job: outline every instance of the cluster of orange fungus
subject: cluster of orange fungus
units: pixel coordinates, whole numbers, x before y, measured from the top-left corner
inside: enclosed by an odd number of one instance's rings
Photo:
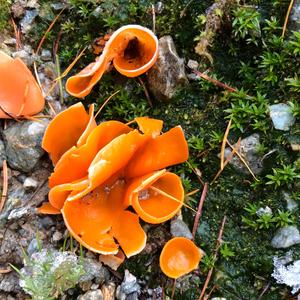
[[[157,38],[152,31],[144,27],[137,25],[127,25],[120,28],[112,34],[105,46],[101,55],[102,56],[97,57],[96,61],[90,64],[77,74],[68,79],[66,85],[66,90],[73,96],[81,98],[89,94],[94,85],[100,80],[104,72],[107,71],[112,61],[117,71],[128,77],[135,77],[144,73],[152,67],[156,60],[158,55],[158,42]]]
[[[202,256],[202,251],[190,240],[186,238],[182,237],[175,237],[167,242],[164,247],[161,253],[160,258],[160,267],[163,273],[169,277],[176,279],[196,269],[197,269]]]
[[[0,51],[0,107],[0,118],[18,118],[35,115],[42,110],[44,106],[44,98],[40,89],[36,81],[31,72],[20,58],[13,59],[2,51]]]
[[[115,121],[107,121],[97,125],[94,119],[94,110],[93,106],[86,112],[82,104],[78,103],[57,115],[52,121],[46,131],[42,143],[43,147],[49,154],[55,167],[49,179],[49,202],[45,203],[39,208],[39,212],[49,214],[61,213],[67,228],[77,241],[87,248],[102,255],[102,261],[115,268],[124,260],[123,253],[129,257],[142,251],[146,243],[146,234],[140,225],[139,218],[147,222],[156,224],[166,221],[173,217],[182,207],[184,199],[184,192],[180,178],[176,175],[165,170],[166,167],[186,161],[188,157],[188,148],[182,128],[178,126],[162,134],[163,121],[145,117],[135,118],[138,129],[134,129],[121,122]]]

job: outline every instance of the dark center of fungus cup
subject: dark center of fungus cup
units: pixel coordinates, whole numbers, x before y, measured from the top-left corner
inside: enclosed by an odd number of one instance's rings
[[[124,51],[124,58],[128,60],[135,59],[141,56],[140,49],[139,41],[137,37],[135,37],[129,41],[127,46],[125,50]]]

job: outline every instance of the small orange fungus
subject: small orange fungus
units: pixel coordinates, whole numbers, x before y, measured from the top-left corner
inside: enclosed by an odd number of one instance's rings
[[[111,255],[102,255],[102,253],[99,257],[100,262],[101,262],[110,267],[111,269],[116,270],[117,270],[120,265],[124,262],[125,258],[125,256],[123,252],[119,249],[118,253],[114,255],[110,254]]]
[[[183,204],[184,198],[184,193],[180,178],[176,175],[161,168],[182,162],[188,158],[187,144],[181,127],[175,127],[166,133],[162,134],[163,121],[144,117],[134,119],[140,129],[133,129],[123,123],[116,121],[107,121],[97,125],[94,118],[94,107],[90,107],[89,114],[79,102],[57,115],[51,122],[45,133],[43,141],[43,147],[49,154],[55,166],[54,170],[49,179],[50,192],[48,197],[49,202],[43,204],[37,211],[44,213],[55,214],[61,212],[66,226],[74,238],[81,244],[92,251],[111,256],[102,259],[108,264],[115,268],[124,261],[116,253],[124,253],[128,257],[135,255],[143,250],[146,244],[147,236],[140,224],[139,218],[151,223],[160,223],[170,219],[179,211]],[[131,205],[135,212],[127,210]]]
[[[138,25],[127,25],[120,28],[112,34],[105,46],[101,56],[97,57],[96,61],[90,64],[77,74],[71,77],[67,80],[66,87],[67,91],[73,96],[81,98],[89,94],[94,85],[100,80],[103,74],[109,68],[111,61],[117,70],[117,71],[128,77],[136,77],[146,72],[156,61],[158,54],[158,40],[151,30]]]
[[[169,277],[176,279],[198,268],[198,266],[202,256],[202,251],[190,240],[186,238],[182,237],[175,237],[167,242],[164,247],[161,253],[160,258],[160,267],[163,273]]]
[[[21,59],[19,58],[14,59],[4,53],[5,52],[0,51],[0,107],[1,105],[0,114],[0,118],[17,118],[31,116],[41,111],[44,107],[45,102],[41,91],[36,81],[31,72]]]

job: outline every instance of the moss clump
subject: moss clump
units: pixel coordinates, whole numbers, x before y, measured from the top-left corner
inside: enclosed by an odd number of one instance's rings
[[[2,0],[0,3],[0,31],[1,31],[7,28],[8,24],[9,14],[10,16],[10,10],[11,0]]]

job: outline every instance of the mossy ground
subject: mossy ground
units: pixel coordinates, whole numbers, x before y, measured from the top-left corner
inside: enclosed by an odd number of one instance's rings
[[[150,109],[142,87],[136,79],[126,79],[113,71],[105,75],[89,96],[85,99],[85,103],[96,102],[99,107],[107,97],[117,90],[121,90],[107,105],[99,119],[116,119],[130,121],[136,116],[147,115],[163,119],[165,123],[165,130],[179,124],[183,127],[191,144],[190,163],[201,171],[203,181],[211,182],[220,165],[218,155],[223,134],[226,128],[229,116],[233,117],[234,125],[229,137],[233,141],[258,131],[264,146],[261,151],[265,154],[274,149],[276,150],[269,158],[257,184],[251,176],[242,175],[228,165],[216,183],[210,184],[195,242],[207,253],[207,258],[212,255],[218,233],[223,216],[227,217],[223,238],[231,252],[230,256],[220,255],[215,264],[215,271],[209,289],[216,285],[213,296],[222,296],[228,299],[257,299],[265,286],[270,284],[262,299],[292,299],[288,288],[277,285],[271,276],[273,270],[272,259],[274,255],[283,255],[286,251],[276,250],[271,247],[270,243],[276,229],[274,223],[268,228],[247,227],[241,217],[249,217],[245,209],[249,203],[262,207],[269,206],[275,214],[278,209],[286,212],[286,204],[281,192],[286,191],[299,198],[299,184],[293,179],[289,182],[283,181],[276,190],[273,185],[266,185],[266,174],[273,174],[272,168],[280,168],[284,165],[290,165],[299,168],[295,163],[297,157],[296,153],[291,151],[288,140],[289,135],[299,135],[299,123],[293,126],[292,132],[286,133],[274,130],[267,113],[267,104],[291,101],[296,104],[300,84],[289,85],[289,79],[293,78],[297,81],[299,70],[299,46],[295,46],[296,38],[290,31],[284,39],[280,39],[283,21],[290,1],[260,0],[246,1],[233,7],[234,12],[241,14],[237,16],[232,12],[224,21],[210,49],[215,64],[210,65],[194,53],[195,40],[203,29],[200,17],[214,1],[163,0],[163,10],[156,14],[156,32],[158,36],[169,34],[173,37],[179,54],[187,60],[192,59],[200,61],[203,71],[210,68],[210,75],[240,90],[244,89],[252,98],[232,95],[208,82],[201,80],[192,82],[186,87],[181,89],[171,103],[159,103],[154,101],[154,107]],[[71,10],[65,12],[48,37],[45,46],[51,48],[61,28],[62,38],[59,43],[58,56],[63,70],[83,47],[92,43],[93,39],[126,24],[135,23],[152,28],[152,2],[147,0],[139,1],[129,0],[98,1],[70,0]],[[158,263],[159,248],[149,255],[139,255],[128,260],[124,267],[140,278],[147,280],[152,288],[164,282],[167,294],[171,292],[172,282],[168,280],[159,272]],[[32,31],[31,40],[35,46],[55,15],[50,6],[52,1],[42,0],[41,5],[44,13]],[[200,266],[200,275],[187,292],[176,291],[175,299],[196,299],[205,280],[209,263],[207,259]],[[201,186],[187,163],[172,169],[183,177],[187,193]],[[234,18],[241,18],[240,27],[248,19],[244,11],[237,12],[237,8],[248,9],[258,12],[259,29],[253,24],[242,33],[239,27],[232,26]],[[72,71],[74,73],[93,60],[94,56],[88,49],[84,56]],[[190,210],[183,208],[184,220],[192,227],[194,217]],[[249,102],[248,113],[243,117],[239,117],[240,101]],[[293,246],[295,258],[300,258],[300,246]],[[191,203],[196,209],[200,191],[192,199]],[[291,214],[299,227],[299,212]],[[273,18],[277,18],[273,25],[267,24]],[[65,103],[72,103],[76,99],[68,99]],[[299,113],[295,110],[295,115],[299,122]],[[264,96],[260,99],[257,92]],[[152,256],[151,264],[147,263]],[[185,15],[181,15],[184,9]]]

